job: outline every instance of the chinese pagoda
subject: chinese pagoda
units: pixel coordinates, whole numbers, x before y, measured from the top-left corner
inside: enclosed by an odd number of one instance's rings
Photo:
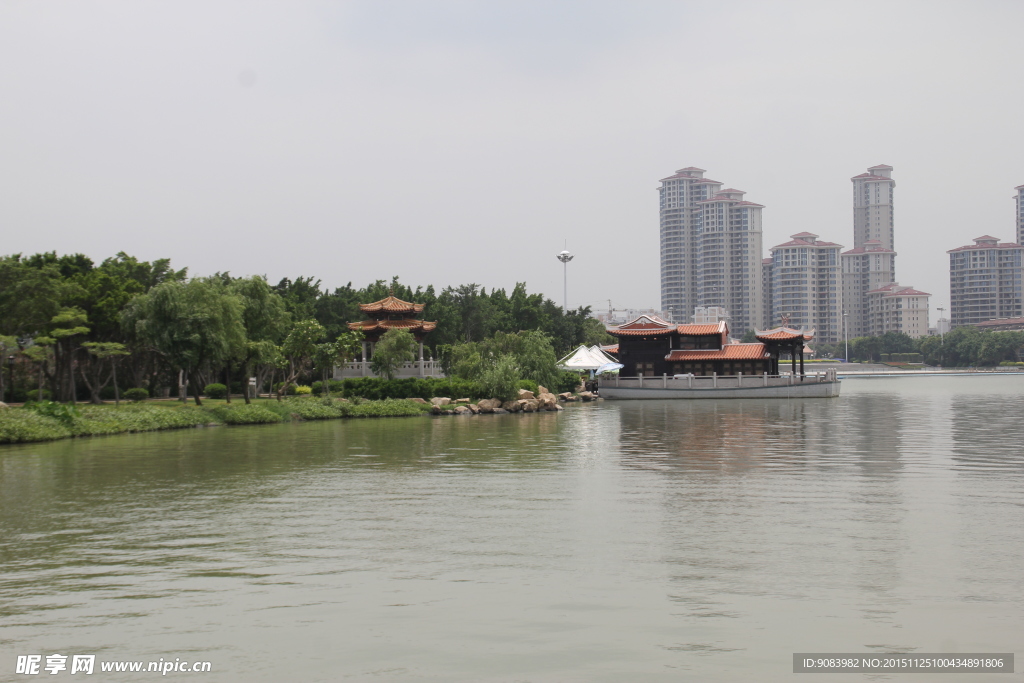
[[[362,363],[366,364],[372,358],[374,347],[384,333],[392,329],[404,329],[409,331],[419,344],[418,361],[418,375],[423,376],[435,373],[424,372],[423,343],[428,333],[435,329],[437,323],[420,320],[418,316],[423,312],[425,304],[404,301],[391,294],[385,298],[371,303],[359,305],[361,312],[366,316],[365,320],[348,323],[349,330],[363,332],[364,338],[362,345]],[[366,368],[361,368],[360,374],[366,375]]]

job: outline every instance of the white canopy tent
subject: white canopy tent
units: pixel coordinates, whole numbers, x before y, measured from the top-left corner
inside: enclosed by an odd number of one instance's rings
[[[596,374],[620,369],[624,366],[597,346],[588,347],[582,345],[557,362],[558,369],[581,372],[589,372]]]

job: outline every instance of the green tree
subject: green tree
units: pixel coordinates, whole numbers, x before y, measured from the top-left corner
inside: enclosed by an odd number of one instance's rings
[[[88,318],[83,310],[73,307],[67,307],[62,309],[52,319],[47,336],[55,341],[55,359],[56,389],[61,398],[73,404],[76,402],[76,384],[74,374],[75,353],[80,347],[76,338],[89,333]],[[67,384],[63,383],[66,377]]]
[[[510,354],[505,354],[498,357],[493,364],[484,369],[479,378],[481,384],[486,394],[493,398],[497,398],[508,402],[516,397],[519,388],[520,370],[517,366],[515,358]]]
[[[245,340],[240,353],[233,359],[228,359],[228,398],[230,402],[230,374],[231,360],[236,360],[242,366],[245,382],[244,400],[247,404],[251,403],[248,380],[255,365],[257,369],[257,386],[261,386],[266,374],[284,361],[278,344],[288,331],[291,316],[281,295],[271,287],[262,276],[233,280],[228,288],[240,297],[242,304],[242,321],[245,333]]]
[[[982,365],[997,365],[1003,361],[1016,361],[1019,351],[1024,345],[1024,332],[1008,331],[993,331],[985,334],[978,353],[977,364]]]
[[[145,340],[164,356],[173,368],[186,372],[193,387],[195,403],[201,406],[201,371],[208,365],[218,368],[229,358],[237,355],[245,342],[245,331],[242,318],[243,303],[240,297],[229,290],[222,281],[215,279],[194,279],[187,282],[166,282],[155,287],[145,294],[133,299],[122,315],[122,325],[140,339]]]
[[[315,319],[298,320],[288,334],[282,346],[282,350],[285,360],[284,366],[285,376],[277,393],[277,397],[280,402],[282,396],[304,370],[316,355],[319,342],[326,336],[326,329]]]
[[[120,395],[117,380],[117,361],[120,356],[129,355],[128,351],[123,344],[115,342],[86,342],[82,344],[90,355],[101,361],[109,361],[111,369],[111,375],[114,385],[115,405],[119,406]],[[99,393],[109,380],[101,382],[98,374],[90,378],[83,368],[82,373],[83,378],[90,391],[91,403],[102,403]]]
[[[414,360],[417,343],[414,337],[408,330],[400,329],[391,329],[384,333],[375,345],[370,369],[378,376],[383,376],[389,380],[393,379],[402,364]]]
[[[56,265],[50,264],[40,267],[34,267],[24,263],[19,255],[0,258],[0,334],[15,336],[29,336],[43,331],[59,311],[65,288],[60,271]]]
[[[757,342],[755,330],[752,329],[745,332],[741,339],[741,343],[755,343]]]

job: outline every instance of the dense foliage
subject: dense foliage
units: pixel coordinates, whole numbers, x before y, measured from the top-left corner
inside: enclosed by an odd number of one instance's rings
[[[558,381],[552,360],[579,345],[611,342],[601,323],[589,317],[589,307],[563,313],[559,305],[519,283],[509,292],[469,284],[436,291],[433,286],[410,288],[396,280],[379,280],[361,289],[348,285],[326,292],[315,277],[286,278],[274,285],[261,277],[235,278],[226,273],[190,279],[186,270],[174,270],[167,259],[145,262],[122,252],[97,264],[82,254],[59,256],[54,253],[0,257],[0,354],[14,357],[14,393],[8,392],[9,372],[0,373],[0,396],[17,399],[49,397],[64,402],[124,396],[129,389],[145,389],[150,396],[194,395],[198,405],[206,385],[246,388],[250,377],[257,377],[257,387],[280,386],[280,395],[288,394],[296,384],[326,380],[333,365],[351,360],[360,348],[359,334],[350,332],[346,323],[364,318],[357,306],[392,295],[426,305],[421,318],[438,323],[426,341],[426,352],[430,357],[479,358],[475,370],[459,376],[480,379],[486,367],[491,369],[488,381],[496,380],[497,359],[510,354],[521,378],[552,384]],[[405,339],[390,355],[388,343],[378,369],[382,375],[409,356],[410,346]],[[500,366],[507,375],[512,364],[507,362]]]
[[[952,330],[944,335],[923,337],[915,340],[905,333],[889,332],[879,336],[854,338],[849,340],[850,360],[863,361],[899,362],[909,358],[908,354],[919,354],[919,358],[927,365],[953,367],[997,366],[1004,362],[1018,362],[1024,353],[1024,331],[993,331],[971,326],[964,326]],[[818,354],[841,358],[845,352],[845,344],[817,345]]]

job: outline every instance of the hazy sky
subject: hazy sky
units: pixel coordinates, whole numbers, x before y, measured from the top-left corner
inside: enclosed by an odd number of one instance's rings
[[[98,261],[121,250],[148,260],[163,257],[199,276],[220,270],[278,278],[313,274],[330,287],[399,275],[408,284],[511,286],[519,280],[561,302],[563,239],[577,256],[569,265],[569,305],[659,307],[657,180],[691,164],[764,206],[765,249],[804,229],[852,247],[851,177],[883,162],[895,167],[897,276],[901,282],[933,293],[932,306],[949,306],[947,251],[987,232],[1010,242],[1014,236],[1012,188],[1023,183],[1024,2],[923,2],[456,2],[60,2],[0,1],[0,252],[84,252]]]

